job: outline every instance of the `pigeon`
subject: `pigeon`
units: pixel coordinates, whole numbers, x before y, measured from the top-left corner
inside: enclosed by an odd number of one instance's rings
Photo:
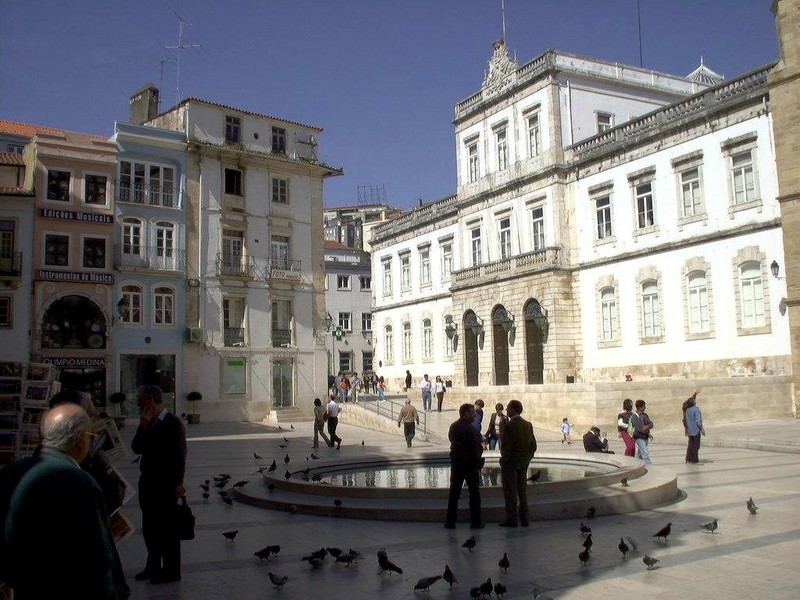
[[[403,574],[403,569],[399,567],[389,560],[388,556],[385,550],[383,548],[377,552],[377,557],[380,568],[380,572],[389,571],[390,576],[392,572],[396,572],[399,574]]]
[[[442,575],[435,575],[437,576],[425,577],[418,580],[413,589],[418,590],[429,591],[430,586],[439,580],[442,579]]]
[[[755,515],[757,512],[758,508],[755,504],[751,496],[747,501],[746,506],[751,515]]]
[[[275,460],[273,460],[268,470],[269,473],[274,472],[277,468],[277,464]]]
[[[458,581],[453,572],[447,564],[442,576],[444,580],[448,583],[451,590],[453,585],[453,584],[458,582]]]
[[[462,545],[463,548],[467,548],[471,553],[475,547],[477,543],[476,537],[472,536],[465,541]]]
[[[218,489],[222,489],[226,487],[228,483],[228,480],[222,480],[214,484],[214,487]]]
[[[230,479],[232,477],[228,474],[224,473],[221,474],[213,477],[213,478],[215,482],[226,481]]]
[[[267,489],[271,492],[275,490],[276,488],[276,487],[273,483],[269,483],[267,486]]]
[[[344,563],[346,567],[349,567],[351,563],[357,560],[357,555],[351,552],[343,553],[340,556],[336,557],[335,562],[340,563]]]
[[[261,466],[257,468],[257,471],[259,474],[263,474],[266,470],[267,472],[267,467],[263,466]]]
[[[278,444],[279,448],[283,449],[287,447],[287,444]]]
[[[276,575],[269,571],[268,575],[271,582],[275,585],[276,589],[282,589],[284,585],[289,581],[289,577],[284,575],[285,576]]]
[[[590,506],[587,510],[587,512],[586,516],[589,520],[594,518],[596,513],[596,509],[594,506]]]
[[[330,554],[334,559],[339,557],[343,552],[340,548],[336,547],[327,547],[326,549],[328,554]]]
[[[623,477],[620,482],[623,487],[629,487],[628,480],[628,478],[627,477]]]
[[[591,551],[591,548],[593,544],[592,535],[593,534],[588,534],[582,545],[587,551]]]
[[[287,480],[291,478],[292,475],[290,471],[287,469],[284,476]]]
[[[592,530],[591,527],[587,526],[582,522],[580,524],[580,532],[583,536],[584,535],[591,533]]]
[[[487,596],[491,596],[492,590],[493,592],[493,587],[491,578],[488,578],[486,582],[480,584],[479,588],[484,597]]]
[[[589,548],[583,548],[585,549],[581,551],[578,556],[579,561],[581,562],[583,566],[586,566],[588,561],[590,558],[590,553],[588,549]]]
[[[202,495],[204,499],[204,500],[208,500],[210,496],[210,493],[204,491]]]
[[[287,453],[284,458],[284,463],[288,464],[290,462],[290,458],[288,454],[289,453]]]
[[[226,496],[222,496],[223,503],[224,501],[227,506],[232,506],[233,504],[233,498],[229,496],[225,495]]]
[[[527,480],[533,483],[538,482],[541,476],[541,470],[538,470],[530,476],[529,476]]]
[[[510,562],[508,558],[507,553],[504,553],[502,558],[499,560],[498,565],[503,572],[507,573],[508,569],[510,566]]]
[[[309,563],[313,569],[317,569],[324,563],[323,559],[312,556],[301,557],[301,560],[309,562]]]
[[[629,536],[625,538],[625,539],[629,546],[634,550],[638,550],[639,546],[638,542]]]
[[[650,570],[655,564],[659,562],[659,559],[657,559],[648,555],[645,555],[642,560],[642,562],[646,565],[648,570]]]
[[[209,491],[209,484],[205,483],[203,483],[199,485],[200,488],[207,492]]]
[[[240,480],[233,484],[233,487],[236,488],[240,488],[244,487],[248,482],[249,484],[249,480]]]
[[[665,526],[651,536],[658,539],[662,538],[666,543],[667,538],[670,534],[671,530],[671,522],[668,522]]]
[[[293,424],[290,424],[290,429],[292,430],[296,429],[295,428]]]
[[[310,456],[311,456],[311,459],[315,460],[319,460],[319,458],[316,454],[312,452]]]
[[[232,530],[228,531],[222,532],[222,534],[226,539],[227,540],[233,542],[238,534],[238,530]]]
[[[287,437],[284,436],[283,439],[286,444],[290,443],[289,442],[289,439],[288,441]]]
[[[713,534],[717,528],[718,524],[717,519],[715,519],[711,521],[701,525],[700,527]]]
[[[280,545],[268,545],[263,548],[253,553],[255,557],[256,556],[262,561],[269,558],[270,554],[277,555],[280,551],[281,548]]]
[[[308,556],[302,558],[301,560],[318,559],[323,560],[328,553],[326,548],[323,547],[318,550],[312,553]]]
[[[280,425],[278,425],[278,430],[281,431],[283,430],[283,427]]]
[[[620,538],[620,543],[619,541],[618,548],[619,550],[622,554],[623,559],[625,559],[627,554],[630,550],[630,547],[625,543],[624,538]]]
[[[506,591],[506,587],[503,583],[499,582],[498,582],[494,584],[494,591],[498,599],[500,599]]]
[[[361,444],[363,448],[365,445],[365,440],[362,440]]]
[[[342,502],[341,500],[337,498],[338,499],[334,499],[333,503],[337,508],[341,508],[342,506]]]
[[[348,553],[352,555],[354,558],[354,560],[358,560],[362,558],[363,556],[361,553],[351,548],[349,550],[348,548]]]
[[[482,594],[479,586],[478,586],[471,588],[469,592],[471,598],[476,599],[482,596]]]
[[[263,458],[263,457],[259,455],[255,452],[253,452],[253,456],[254,460],[262,460]]]

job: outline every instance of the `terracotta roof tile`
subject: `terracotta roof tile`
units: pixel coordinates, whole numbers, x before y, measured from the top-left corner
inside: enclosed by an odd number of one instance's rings
[[[63,130],[54,128],[19,122],[8,120],[0,119],[0,134],[30,138],[37,133],[48,133],[58,135],[62,134]]]
[[[0,165],[11,166],[24,166],[24,161],[22,155],[14,152],[0,152]]]
[[[190,102],[196,102],[229,110],[282,122],[308,128],[314,129],[320,132],[324,131],[322,127],[306,124],[300,122],[239,108],[224,104],[193,97],[190,97],[183,100],[177,105],[158,115],[155,118],[168,113]]]
[[[29,196],[33,197],[35,195],[34,192],[21,187],[10,187],[0,186],[0,195],[10,195]]]

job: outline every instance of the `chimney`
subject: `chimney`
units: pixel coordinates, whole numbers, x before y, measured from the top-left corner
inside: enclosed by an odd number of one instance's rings
[[[159,103],[159,90],[153,83],[148,83],[135,92],[130,99],[130,111],[129,122],[141,125],[155,117],[158,113]]]

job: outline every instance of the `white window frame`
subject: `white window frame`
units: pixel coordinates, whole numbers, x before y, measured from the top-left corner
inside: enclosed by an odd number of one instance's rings
[[[617,287],[608,286],[600,289],[600,302],[601,308],[600,312],[601,320],[601,342],[615,342],[620,339],[617,294]]]
[[[372,279],[371,275],[360,275],[359,277],[360,291],[372,291]]]
[[[708,283],[707,272],[699,270],[693,270],[687,274],[686,280],[687,292],[687,304],[688,332],[691,334],[707,334],[711,332],[710,298]]]
[[[337,282],[337,290],[343,290],[347,291],[351,290],[351,275],[336,274]]]
[[[471,266],[475,267],[482,265],[482,251],[481,228],[479,225],[470,228],[470,240]]]
[[[412,285],[411,278],[410,251],[409,253],[400,254],[401,276],[401,291],[409,291]]]
[[[163,285],[153,287],[153,325],[158,326],[173,326],[175,317],[175,290],[171,287]]]
[[[361,314],[361,330],[364,332],[372,332],[372,312],[366,312]]]
[[[291,250],[291,238],[289,235],[277,234],[270,234],[270,260],[273,267],[289,271],[292,267]]]
[[[339,328],[346,332],[352,332],[352,325],[353,327],[352,318],[352,313],[348,311],[343,312],[339,312],[337,321]]]
[[[654,190],[654,180],[648,180],[635,183],[633,187],[634,195],[635,229],[642,230],[649,230],[657,225],[656,216]]]
[[[765,310],[764,286],[761,265],[758,261],[748,261],[739,266],[740,309],[741,329],[761,328],[767,325]]]
[[[230,143],[241,143],[241,118],[233,115],[225,115],[225,142]]]
[[[443,280],[448,280],[452,277],[453,263],[453,245],[452,241],[450,241],[441,244],[442,266],[442,276]]]
[[[497,157],[497,167],[498,171],[503,171],[507,169],[509,165],[508,129],[507,124],[494,128],[495,145]]]
[[[407,321],[402,324],[402,359],[405,364],[411,363],[412,358],[413,349],[412,342],[412,336],[411,323]]]
[[[145,230],[143,221],[135,217],[123,217],[121,225],[121,237],[122,241],[121,250],[121,254],[125,256],[141,257],[146,249],[146,240],[144,236]]]
[[[122,308],[120,316],[120,323],[127,325],[141,325],[143,322],[143,288],[139,284],[127,283],[121,286],[121,292]]]
[[[497,221],[498,233],[499,259],[504,260],[510,259],[512,256],[511,214],[500,216]]]
[[[422,350],[422,358],[428,360],[432,358],[434,353],[433,343],[433,334],[432,321],[429,317],[422,320],[422,335],[423,339]]]
[[[640,284],[641,304],[641,328],[643,337],[651,338],[660,337],[662,334],[662,327],[660,301],[658,282],[652,279],[648,279]]]
[[[175,167],[162,164],[142,161],[120,160],[118,167],[118,175],[116,196],[119,201],[163,206],[168,207],[177,207],[175,200],[177,192],[175,185]],[[129,169],[126,174],[125,165]],[[137,168],[141,169],[140,174]]]
[[[383,279],[382,284],[383,291],[383,295],[387,297],[393,294],[392,265],[391,258],[380,261],[382,264]]]
[[[430,246],[419,248],[420,270],[420,286],[430,286],[432,282],[431,277]]]
[[[683,219],[690,219],[702,215],[705,211],[703,200],[702,185],[702,167],[698,165],[684,169],[678,173],[680,189],[681,209],[681,214]]]
[[[731,186],[733,197],[733,204],[738,206],[757,201],[759,198],[757,180],[757,172],[754,148],[732,152],[730,156]],[[744,161],[737,165],[738,159],[744,159]]]
[[[536,252],[544,250],[546,246],[546,244],[544,205],[532,206],[530,210],[531,216],[531,230],[532,250]]]
[[[605,241],[613,239],[614,235],[613,230],[613,225],[612,192],[606,193],[592,197],[592,201],[595,215],[595,231],[596,241]]]
[[[480,177],[480,161],[478,145],[478,139],[472,139],[466,143],[468,178],[468,183],[475,183]]]
[[[386,325],[384,328],[384,350],[385,364],[394,364],[394,352],[393,329],[391,325]]]
[[[615,126],[615,114],[602,111],[596,111],[596,131],[598,135],[603,133],[611,129]]]
[[[541,136],[540,110],[537,108],[524,115],[527,131],[528,153],[530,158],[537,157],[542,153]]]
[[[271,177],[271,202],[279,204],[289,204],[289,179],[284,177]]]

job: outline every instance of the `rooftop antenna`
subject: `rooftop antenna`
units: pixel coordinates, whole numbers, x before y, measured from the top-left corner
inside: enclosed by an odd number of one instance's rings
[[[501,10],[502,32],[502,38],[505,43],[506,41],[506,31],[505,8],[505,0],[501,0]]]
[[[637,8],[638,30],[639,54],[640,68],[643,67],[642,45],[641,26],[641,13],[640,0],[637,0]]]
[[[178,20],[178,29],[177,44],[174,46],[163,46],[164,49],[173,49],[177,50],[177,58],[176,63],[177,67],[176,82],[176,105],[181,101],[180,87],[181,52],[186,49],[203,48],[201,44],[183,44],[184,25],[188,25],[189,28],[192,28],[192,24],[190,23],[164,0],[160,0],[164,5],[171,10]]]

